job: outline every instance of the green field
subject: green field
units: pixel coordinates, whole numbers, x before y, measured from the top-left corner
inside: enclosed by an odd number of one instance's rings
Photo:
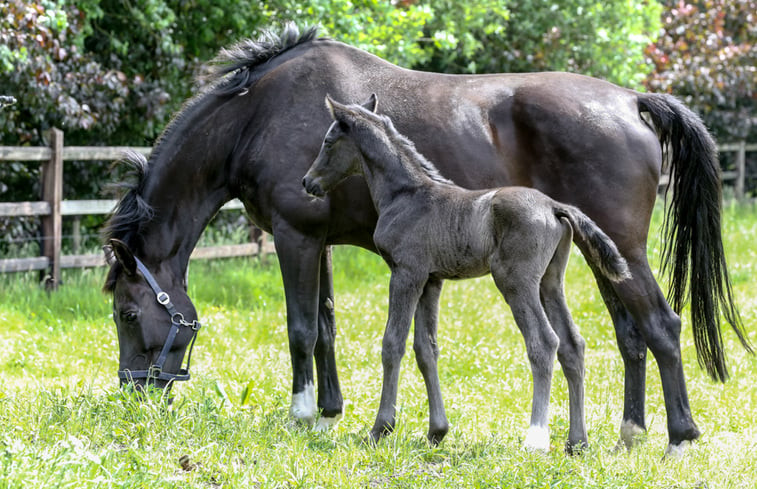
[[[757,487],[757,358],[746,353],[729,330],[724,333],[732,377],[726,385],[714,384],[698,366],[687,319],[682,333],[684,363],[693,415],[704,435],[681,460],[661,459],[666,445],[666,418],[656,365],[650,354],[648,368],[646,441],[631,452],[613,453],[622,411],[623,367],[609,318],[584,259],[575,252],[568,269],[567,300],[587,343],[586,413],[591,446],[582,456],[570,457],[562,452],[568,425],[567,385],[558,367],[553,384],[551,419],[552,450],[547,454],[529,453],[521,448],[530,410],[530,375],[523,343],[507,308],[489,278],[446,284],[442,298],[439,334],[441,382],[452,430],[440,446],[433,448],[426,444],[427,410],[424,386],[410,347],[404,360],[398,405],[398,430],[374,449],[359,442],[373,422],[380,393],[380,349],[387,302],[388,270],[376,256],[348,246],[333,251],[338,329],[337,356],[345,402],[345,417],[333,431],[319,434],[292,424],[288,417],[291,377],[282,286],[275,257],[261,265],[255,258],[192,263],[189,288],[204,324],[193,355],[193,380],[174,389],[175,400],[169,407],[157,400],[140,403],[119,393],[116,376],[118,349],[109,296],[100,292],[105,270],[65,271],[62,288],[50,296],[38,288],[36,274],[0,276],[0,487],[174,487],[178,488],[337,487],[727,488]],[[724,236],[735,293],[751,341],[757,344],[757,212],[751,207],[729,207],[725,213]],[[660,247],[655,231],[648,250],[655,264]]]

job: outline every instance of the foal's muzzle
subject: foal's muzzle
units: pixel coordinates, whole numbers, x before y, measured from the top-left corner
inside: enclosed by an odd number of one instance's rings
[[[326,193],[320,185],[312,178],[306,175],[303,179],[302,184],[308,194],[319,198],[324,197]]]

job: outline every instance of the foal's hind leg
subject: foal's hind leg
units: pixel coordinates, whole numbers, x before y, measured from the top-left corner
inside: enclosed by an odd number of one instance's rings
[[[570,253],[572,234],[570,226],[563,219],[564,234],[546,271],[541,284],[541,300],[550,323],[559,338],[557,356],[568,383],[569,397],[569,411],[570,425],[566,451],[572,453],[587,445],[588,441],[586,431],[584,408],[584,388],[585,370],[584,359],[585,341],[581,336],[571,316],[564,294],[564,276]]]
[[[496,284],[510,307],[517,325],[523,335],[533,377],[533,396],[530,426],[523,444],[528,448],[547,451],[549,447],[548,410],[552,377],[555,355],[559,341],[548,320],[539,298],[538,284],[532,277],[542,275],[531,270],[525,270],[517,265],[496,260],[492,265],[492,274]],[[533,261],[527,261],[525,265],[533,265]],[[514,258],[511,262],[519,259]]]
[[[427,436],[430,443],[437,444],[443,439],[450,427],[445,413],[438,374],[437,363],[439,352],[437,345],[437,332],[439,301],[443,281],[431,278],[426,284],[415,313],[414,350],[418,366],[423,376],[427,391],[429,403],[429,430]]]

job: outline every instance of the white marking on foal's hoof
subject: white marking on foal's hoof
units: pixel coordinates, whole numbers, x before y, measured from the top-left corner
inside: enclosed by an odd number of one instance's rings
[[[666,449],[664,454],[665,458],[679,459],[683,458],[686,452],[691,445],[691,441],[685,440],[677,444],[669,444]]]
[[[302,392],[293,394],[289,413],[292,418],[310,427],[314,424],[317,411],[315,399],[315,393],[313,383],[308,383]]]
[[[318,420],[314,428],[314,431],[321,432],[329,431],[331,429],[342,419],[342,413],[332,417],[327,417],[321,416]]]
[[[524,442],[524,447],[528,450],[548,452],[549,450],[549,445],[550,441],[548,428],[532,425],[528,428]]]

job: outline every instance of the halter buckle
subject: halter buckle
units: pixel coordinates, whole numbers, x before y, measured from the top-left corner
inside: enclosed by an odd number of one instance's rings
[[[170,298],[168,294],[164,291],[160,291],[156,296],[157,301],[162,305],[166,305],[170,302]]]
[[[162,372],[162,367],[161,367],[157,365],[151,365],[148,370],[148,379],[153,379],[158,380]]]

